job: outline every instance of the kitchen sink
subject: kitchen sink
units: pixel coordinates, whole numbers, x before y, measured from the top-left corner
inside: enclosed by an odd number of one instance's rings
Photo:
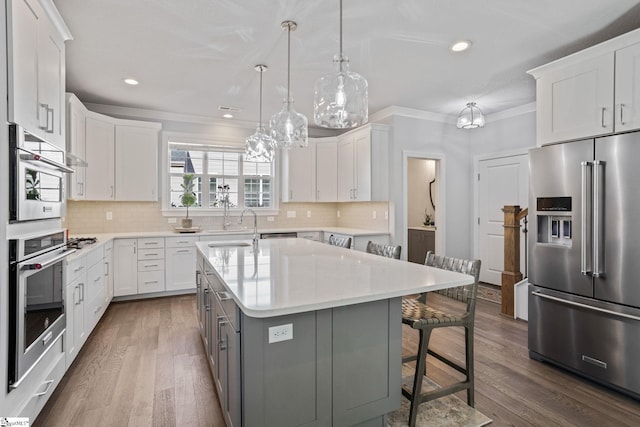
[[[251,246],[251,243],[243,242],[213,242],[208,244],[208,247],[214,248],[235,247],[246,247]]]

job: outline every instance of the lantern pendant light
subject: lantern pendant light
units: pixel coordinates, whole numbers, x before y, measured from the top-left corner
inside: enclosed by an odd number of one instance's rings
[[[262,82],[263,72],[267,70],[267,66],[263,64],[259,64],[254,67],[260,74],[260,86],[259,109],[259,122],[255,133],[246,139],[246,160],[257,162],[272,162],[274,157],[275,147],[275,142],[266,131],[262,121]]]
[[[457,128],[462,129],[467,129],[482,128],[485,124],[485,120],[482,111],[477,107],[475,102],[468,102],[465,108],[461,111],[457,120]]]
[[[287,73],[287,98],[283,101],[283,106],[281,111],[273,115],[270,121],[271,136],[275,143],[277,148],[307,147],[308,143],[308,121],[305,115],[295,112],[293,99],[290,94],[290,52],[291,54],[290,40],[291,32],[296,30],[297,26],[296,22],[287,20],[281,23],[282,29],[287,31],[288,48]]]
[[[316,83],[314,89],[314,121],[316,125],[327,128],[345,129],[359,126],[368,123],[368,84],[366,79],[359,74],[349,70],[349,59],[343,54],[342,45],[342,0],[340,0],[340,49],[339,54],[335,55],[333,61],[336,65],[336,71],[322,76]]]

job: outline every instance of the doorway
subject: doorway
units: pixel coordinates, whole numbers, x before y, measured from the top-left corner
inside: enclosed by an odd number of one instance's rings
[[[405,153],[404,166],[405,175],[404,244],[407,249],[406,260],[423,264],[426,256],[426,252],[430,250],[439,253],[443,252],[444,216],[444,201],[440,190],[444,187],[442,180],[443,159],[438,155],[432,155],[425,153]]]

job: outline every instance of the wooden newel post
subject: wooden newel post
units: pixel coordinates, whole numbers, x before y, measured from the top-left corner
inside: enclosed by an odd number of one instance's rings
[[[502,210],[504,213],[504,270],[502,273],[502,286],[501,290],[502,298],[502,304],[501,311],[503,315],[514,316],[514,285],[522,280],[523,276],[520,270],[520,221],[527,213],[527,209],[523,210],[517,205],[506,205]]]

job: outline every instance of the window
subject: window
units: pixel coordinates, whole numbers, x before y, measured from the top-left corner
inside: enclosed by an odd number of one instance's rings
[[[192,145],[174,142],[169,142],[169,199],[171,208],[178,208],[183,207],[181,201],[183,178],[185,174],[195,174],[194,185],[194,192],[196,196],[196,204],[190,209],[223,209],[223,199],[228,196],[229,208],[273,208],[273,163],[262,163],[247,161],[243,153],[235,151],[224,151],[218,147],[209,148],[203,145]]]

